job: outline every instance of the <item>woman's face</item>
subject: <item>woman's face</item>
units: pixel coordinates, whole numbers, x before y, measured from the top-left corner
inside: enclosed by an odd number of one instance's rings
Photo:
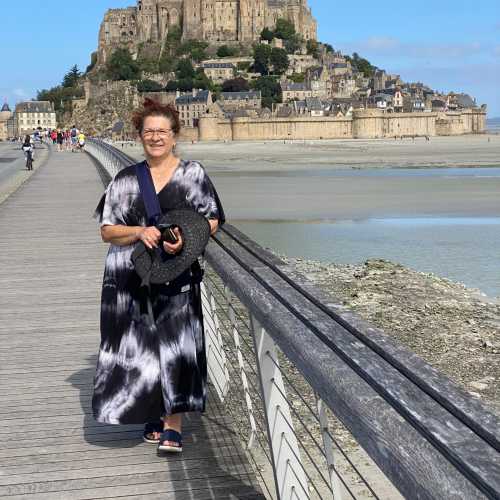
[[[144,120],[143,129],[141,135],[141,139],[146,156],[150,158],[159,158],[168,156],[171,152],[175,143],[175,137],[171,127],[171,124],[169,119],[163,116],[149,116]]]

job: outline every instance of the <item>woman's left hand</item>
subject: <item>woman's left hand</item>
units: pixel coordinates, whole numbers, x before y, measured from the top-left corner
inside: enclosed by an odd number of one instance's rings
[[[180,252],[183,246],[183,241],[179,228],[177,228],[177,227],[173,229],[174,234],[177,236],[178,240],[176,243],[172,244],[165,241],[163,242],[163,246],[166,253],[174,255]]]

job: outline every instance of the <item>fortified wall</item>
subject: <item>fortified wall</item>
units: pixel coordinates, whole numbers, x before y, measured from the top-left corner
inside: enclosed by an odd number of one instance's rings
[[[200,118],[199,125],[199,141],[246,141],[342,139],[346,138],[363,139],[451,135],[458,135],[484,133],[486,126],[486,112],[482,110],[468,110],[461,113],[384,113],[378,110],[359,110],[354,112],[352,117],[336,118],[320,117],[272,118],[261,119],[257,118],[243,118],[223,119],[211,115]]]

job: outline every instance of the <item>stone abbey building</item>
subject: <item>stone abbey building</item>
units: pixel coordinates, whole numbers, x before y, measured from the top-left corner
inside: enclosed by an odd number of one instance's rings
[[[99,32],[98,62],[103,64],[115,47],[127,46],[133,51],[141,41],[157,43],[163,41],[172,26],[182,27],[183,39],[193,39],[206,41],[212,44],[233,43],[250,43],[259,40],[260,34],[265,27],[274,28],[277,18],[284,18],[293,22],[297,32],[301,34],[305,40],[317,38],[317,24],[307,4],[307,0],[137,0],[137,6],[123,9],[110,9],[106,13]]]

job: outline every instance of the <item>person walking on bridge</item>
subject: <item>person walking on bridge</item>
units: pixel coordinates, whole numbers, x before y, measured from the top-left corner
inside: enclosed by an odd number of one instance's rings
[[[102,240],[111,244],[106,259],[102,292],[101,321],[101,341],[94,384],[93,413],[96,421],[112,424],[145,424],[143,436],[145,442],[157,444],[160,451],[182,452],[182,414],[186,412],[204,412],[206,402],[207,366],[203,325],[200,284],[203,273],[197,260],[172,281],[146,286],[133,259],[138,247],[165,262],[173,262],[187,250],[187,234],[175,227],[166,239],[156,224],[151,223],[148,205],[155,198],[163,218],[181,209],[199,218],[206,227],[206,237],[215,233],[225,219],[223,210],[215,189],[202,165],[198,162],[178,158],[174,153],[180,130],[179,115],[175,107],[146,99],[143,108],[135,112],[133,120],[144,149],[146,161],[122,169],[110,183],[96,210],[100,222]],[[146,197],[145,181],[150,189]]]

